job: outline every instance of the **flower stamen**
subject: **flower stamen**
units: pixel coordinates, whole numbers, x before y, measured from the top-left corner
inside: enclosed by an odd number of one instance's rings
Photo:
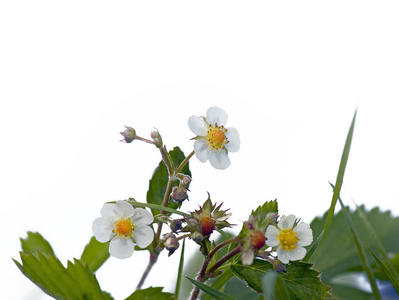
[[[279,238],[281,246],[286,250],[294,250],[297,246],[299,239],[297,236],[298,233],[293,231],[293,229],[292,228],[289,228],[282,230],[279,235]]]
[[[133,237],[133,233],[135,226],[132,222],[130,218],[120,218],[114,222],[114,229],[112,232],[116,234],[119,237]]]
[[[216,122],[215,125],[213,125],[209,124],[209,128],[207,132],[207,139],[211,148],[217,150],[221,148],[224,149],[226,144],[229,142],[227,139],[226,135],[227,129],[226,130],[222,124],[222,126],[218,126]]]

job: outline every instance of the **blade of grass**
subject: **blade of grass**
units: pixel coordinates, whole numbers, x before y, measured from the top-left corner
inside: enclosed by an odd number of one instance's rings
[[[161,210],[172,213],[178,214],[186,217],[190,217],[191,215],[178,210],[160,205],[155,204],[151,203],[145,203],[133,201],[127,201],[134,206],[145,207]]]
[[[304,260],[309,261],[311,260],[318,247],[324,238],[331,221],[334,214],[337,201],[342,185],[346,167],[348,159],[351,146],[352,139],[354,131],[355,122],[356,122],[357,109],[356,109],[349,129],[341,158],[339,167],[332,199],[330,207],[322,234],[321,238],[318,241],[318,243],[311,253],[309,251]]]
[[[180,299],[178,297],[179,295],[181,283],[183,269],[184,263],[184,259],[185,243],[185,239],[183,239],[183,240],[180,259],[179,266],[176,283],[175,293],[176,299]]]
[[[368,250],[380,266],[383,271],[386,275],[390,281],[395,290],[399,297],[399,280],[398,276],[391,271],[390,268],[385,265],[369,248],[367,248]]]
[[[383,260],[387,268],[389,268],[391,272],[394,276],[398,278],[398,275],[395,270],[382,243],[377,234],[362,210],[356,205],[357,209],[356,211],[357,211],[366,228],[367,232],[369,232],[371,237],[373,238],[373,241],[382,257]]]
[[[196,280],[190,278],[186,276],[187,279],[196,286],[203,291],[213,297],[213,299],[222,300],[238,300],[236,299],[209,286],[208,286],[205,284]]]
[[[347,222],[351,232],[357,248],[359,256],[362,262],[365,271],[369,280],[372,290],[374,296],[376,300],[381,300],[381,297],[377,286],[376,281],[368,260],[366,254],[365,250],[360,240],[359,236],[350,216],[347,207],[345,207],[340,197],[338,197],[338,199],[340,203],[342,211]],[[332,184],[330,185],[334,188]]]
[[[230,268],[226,268],[220,276],[212,283],[211,287],[216,289],[220,291],[225,285],[234,275]],[[202,298],[202,300],[212,300],[212,296],[211,298],[208,294],[204,294]]]

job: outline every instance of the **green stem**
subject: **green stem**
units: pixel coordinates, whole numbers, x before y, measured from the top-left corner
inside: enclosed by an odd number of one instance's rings
[[[194,149],[183,161],[178,167],[175,171],[175,175],[176,174],[180,173],[183,168],[194,154],[195,154]]]

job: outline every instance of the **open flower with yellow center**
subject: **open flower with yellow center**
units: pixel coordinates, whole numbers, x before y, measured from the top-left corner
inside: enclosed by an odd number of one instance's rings
[[[276,248],[278,258],[281,262],[286,264],[290,261],[300,260],[304,258],[306,254],[306,249],[303,247],[310,245],[313,239],[312,231],[309,225],[310,224],[302,223],[297,224],[295,215],[289,215],[281,218],[276,227],[272,225],[267,227],[266,234],[266,245]]]
[[[195,137],[194,149],[196,156],[201,162],[205,162],[209,159],[212,166],[217,169],[226,169],[230,164],[230,160],[228,156],[228,152],[237,152],[240,147],[240,140],[238,132],[235,128],[230,127],[226,129],[225,125],[227,122],[228,116],[226,112],[218,107],[210,107],[207,111],[206,117],[191,116],[188,121],[189,129],[198,136]]]
[[[118,201],[115,203],[105,203],[101,210],[101,217],[94,220],[92,228],[95,238],[102,243],[110,241],[109,249],[110,255],[120,259],[128,258],[133,254],[135,245],[144,248],[150,245],[154,237],[154,230],[149,226],[154,220],[153,215],[143,208],[135,208],[126,201]]]

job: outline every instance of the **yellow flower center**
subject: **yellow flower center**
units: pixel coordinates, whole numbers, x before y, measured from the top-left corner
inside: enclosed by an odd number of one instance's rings
[[[279,235],[280,245],[286,250],[293,250],[297,247],[297,243],[299,240],[299,238],[297,236],[298,233],[293,231],[293,229],[292,228],[288,228],[283,230],[281,230]]]
[[[207,133],[207,139],[211,148],[217,150],[221,148],[224,149],[226,144],[229,142],[225,134],[228,131],[223,127],[225,126],[218,126],[217,123],[214,126],[210,124]]]
[[[133,231],[135,227],[135,226],[129,218],[120,218],[119,220],[115,221],[114,225],[114,229],[113,232],[120,237],[133,237]]]

